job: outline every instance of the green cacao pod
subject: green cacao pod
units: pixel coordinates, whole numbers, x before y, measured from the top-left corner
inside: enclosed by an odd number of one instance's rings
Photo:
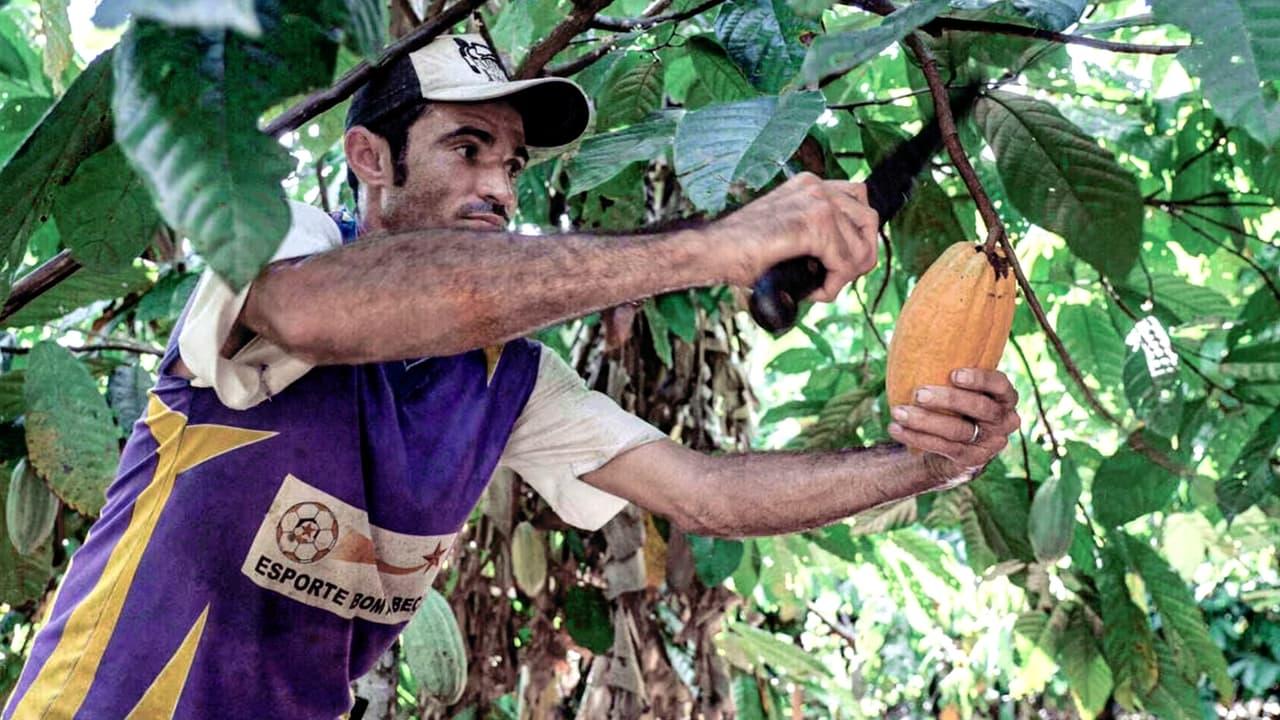
[[[14,467],[6,500],[5,518],[10,540],[21,555],[29,555],[48,539],[56,521],[59,505],[57,498],[24,457]]]
[[[521,521],[514,530],[511,547],[512,568],[516,584],[526,595],[534,596],[541,592],[545,584],[547,576],[547,562],[545,541],[542,535],[528,521]]]
[[[404,657],[415,678],[426,693],[448,705],[457,702],[465,689],[467,676],[467,654],[459,626],[451,608],[443,595],[430,587],[423,599],[422,606],[408,624],[402,636]]]
[[[1063,459],[1059,473],[1047,479],[1036,491],[1030,508],[1028,533],[1036,560],[1045,563],[1054,562],[1067,553],[1071,545],[1076,524],[1075,509],[1081,490],[1080,480],[1073,464],[1069,459]]]

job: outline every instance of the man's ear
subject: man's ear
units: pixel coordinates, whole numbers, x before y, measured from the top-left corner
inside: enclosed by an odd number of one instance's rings
[[[356,175],[363,187],[392,186],[394,178],[394,164],[391,157],[389,145],[385,139],[362,126],[357,125],[347,130],[344,136],[344,149],[348,166]]]

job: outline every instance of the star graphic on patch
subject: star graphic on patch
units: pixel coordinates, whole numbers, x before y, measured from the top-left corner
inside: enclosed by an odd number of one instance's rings
[[[424,567],[424,572],[429,568],[438,567],[442,561],[450,546],[438,542],[436,548],[430,554],[422,556],[426,563]]]

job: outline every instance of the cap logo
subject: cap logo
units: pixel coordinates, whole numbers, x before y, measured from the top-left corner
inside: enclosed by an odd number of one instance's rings
[[[487,45],[458,38],[453,38],[458,48],[459,54],[473,73],[485,76],[490,82],[504,82],[508,80],[495,53]]]

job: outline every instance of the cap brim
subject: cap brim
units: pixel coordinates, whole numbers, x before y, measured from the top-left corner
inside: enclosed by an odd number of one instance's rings
[[[526,144],[532,147],[558,147],[570,144],[581,136],[589,125],[593,107],[586,94],[576,83],[562,78],[539,78],[534,79],[460,86],[435,90],[425,99],[448,102],[472,102],[508,99],[523,118]]]

